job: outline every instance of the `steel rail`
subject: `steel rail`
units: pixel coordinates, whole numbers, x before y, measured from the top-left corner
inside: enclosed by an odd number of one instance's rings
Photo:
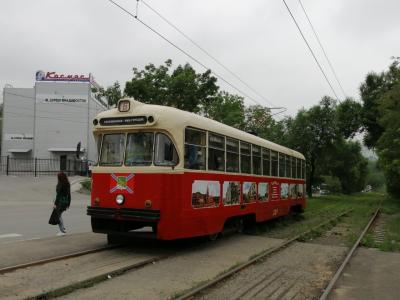
[[[343,272],[348,263],[353,255],[355,251],[359,246],[361,241],[379,214],[381,208],[380,204],[379,206],[370,220],[351,249],[348,253],[346,257],[332,279],[331,280],[326,288],[325,288],[323,293],[319,299],[322,300],[326,300],[328,296],[334,287],[337,281]]]
[[[85,255],[113,249],[121,247],[120,245],[117,245],[113,246],[109,246],[103,247],[87,250],[76,252],[74,252],[69,254],[58,256],[53,257],[39,260],[22,264],[6,267],[0,269],[0,275],[2,274],[11,272],[16,270],[34,266],[42,265],[48,263],[67,259],[81,256]]]
[[[330,223],[351,212],[354,209],[350,209],[310,229],[291,238],[286,240],[279,245],[267,250],[262,252],[253,258],[246,262],[241,264],[234,268],[220,275],[215,278],[188,291],[175,298],[177,300],[184,300],[189,299],[194,296],[205,290],[230,277],[244,269],[256,263],[260,260],[267,257],[272,254],[286,247],[292,243],[296,241],[315,230],[325,226]]]

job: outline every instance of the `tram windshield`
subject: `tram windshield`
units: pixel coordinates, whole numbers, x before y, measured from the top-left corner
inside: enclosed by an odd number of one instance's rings
[[[126,166],[149,166],[153,164],[159,166],[174,166],[178,164],[179,160],[176,149],[171,139],[165,133],[143,132],[134,132],[136,133],[106,134],[104,135],[101,150],[100,165],[105,166],[121,166],[123,161]]]
[[[143,132],[139,132],[137,133],[132,133],[128,134],[127,141],[125,159],[125,165],[130,166],[147,166],[152,164],[153,158],[153,151],[154,133],[150,132],[145,133]]]
[[[115,166],[122,165],[124,146],[125,148],[125,134],[107,134],[103,136],[102,148],[100,160],[100,165],[107,166]]]

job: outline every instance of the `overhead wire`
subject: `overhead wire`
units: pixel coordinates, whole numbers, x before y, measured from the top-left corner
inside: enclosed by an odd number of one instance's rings
[[[345,98],[347,97],[347,95],[344,90],[341,83],[333,66],[323,46],[315,29],[303,5],[301,0],[298,0],[307,19],[310,26],[311,27],[315,37],[326,59],[335,78]]]
[[[106,0],[136,20],[155,34],[165,41],[178,50],[205,69],[210,71],[213,74],[219,79],[235,90],[255,103],[260,105],[263,106],[260,102],[255,99],[247,94],[217,73],[207,66],[200,61],[189,53],[171,41],[149,25],[143,21],[136,15],[135,15],[119,4],[112,0]]]
[[[330,87],[331,90],[335,96],[338,102],[340,102],[340,100],[332,85],[324,71],[312,49],[304,35],[294,16],[291,11],[285,0],[282,0],[291,17],[295,24],[299,32],[307,46],[315,61],[324,77],[326,81]]]
[[[258,96],[265,101],[271,104],[272,105],[276,105],[266,98],[260,93],[251,86],[229,68],[211,54],[185,33],[165,17],[158,11],[147,3],[147,2],[143,0],[136,0],[138,4],[139,2],[141,2],[148,8],[161,18],[162,20],[168,24],[184,37],[188,40],[196,47],[200,50],[215,62],[221,67],[238,80]]]

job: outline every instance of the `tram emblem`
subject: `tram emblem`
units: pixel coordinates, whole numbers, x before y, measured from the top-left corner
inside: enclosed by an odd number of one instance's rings
[[[126,176],[117,174],[111,174],[110,189],[110,193],[113,193],[117,191],[126,191],[131,194],[133,193],[133,185],[134,181],[132,179],[134,178],[134,174],[130,174]]]

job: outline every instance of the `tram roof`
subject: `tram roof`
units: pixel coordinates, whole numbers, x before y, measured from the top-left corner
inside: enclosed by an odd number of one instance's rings
[[[117,108],[111,109],[100,113],[95,117],[99,120],[103,118],[125,117],[142,116],[153,116],[155,120],[156,125],[155,127],[164,129],[172,132],[177,130],[181,130],[186,127],[192,127],[198,129],[206,130],[212,132],[267,148],[276,151],[299,158],[305,159],[304,155],[296,151],[251,134],[202,116],[175,108],[167,106],[148,104],[143,103],[130,98],[124,98],[120,100],[130,100],[130,110],[127,112],[119,112]],[[102,126],[99,124],[94,126],[95,131],[107,128],[111,130],[110,126]],[[127,129],[126,125],[124,126],[112,126],[112,130]]]

